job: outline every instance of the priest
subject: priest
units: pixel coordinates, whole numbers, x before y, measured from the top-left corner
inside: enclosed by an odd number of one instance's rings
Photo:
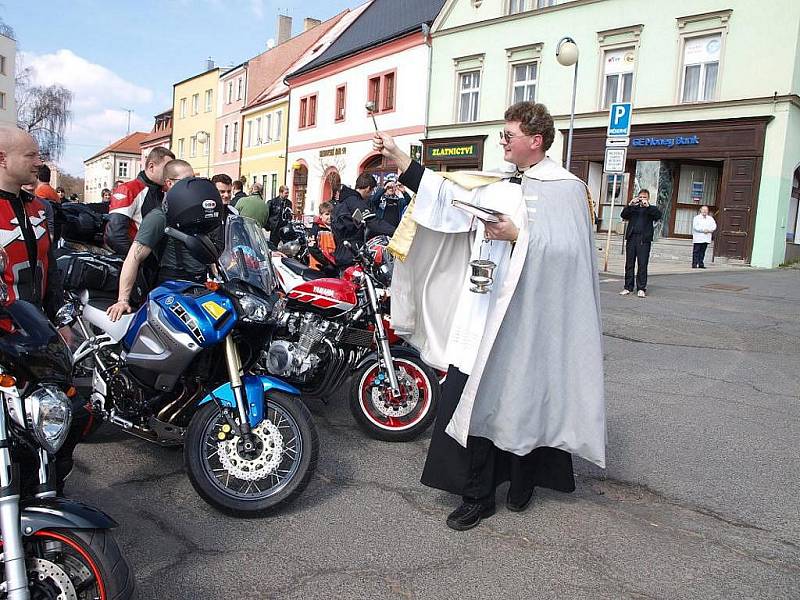
[[[372,145],[401,168],[400,182],[417,193],[389,246],[396,257],[392,286],[392,326],[414,346],[428,363],[448,372],[421,481],[425,485],[461,496],[461,504],[447,518],[448,527],[467,531],[495,513],[496,487],[509,480],[506,509],[521,512],[531,503],[536,486],[567,492],[574,491],[573,453],[604,468],[606,440],[599,291],[592,229],[593,213],[586,185],[545,155],[556,135],[552,118],[543,104],[520,102],[507,109],[500,139],[508,169],[491,173],[437,173],[424,168],[403,152],[389,135],[377,131]],[[491,282],[474,277],[471,261],[489,261]],[[464,205],[488,209],[493,217]]]

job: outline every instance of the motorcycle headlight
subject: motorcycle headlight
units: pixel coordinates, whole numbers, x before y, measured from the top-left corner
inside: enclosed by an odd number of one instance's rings
[[[72,418],[72,405],[65,393],[56,387],[48,386],[41,386],[25,399],[25,407],[28,423],[35,438],[45,450],[52,454],[57,452],[64,443],[69,432]]]
[[[243,321],[253,323],[267,323],[272,312],[272,306],[268,303],[255,295],[249,294],[243,294],[237,298],[242,311],[241,317]]]

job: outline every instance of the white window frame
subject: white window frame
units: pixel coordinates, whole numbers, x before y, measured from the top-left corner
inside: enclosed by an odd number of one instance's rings
[[[455,123],[474,123],[480,121],[480,115],[481,85],[483,82],[483,68],[472,68],[456,71],[456,106]],[[475,101],[475,120],[461,120],[462,95],[466,93],[473,94],[476,88],[470,88],[470,92],[465,92],[462,88],[462,78],[467,75],[472,75],[477,73],[479,82],[477,89],[477,95]]]
[[[265,137],[262,141],[263,143],[268,144],[272,142],[272,121],[273,113],[267,113],[264,118],[265,119],[264,132]]]
[[[255,127],[256,131],[256,145],[263,145],[262,130],[262,120],[260,116],[256,118],[256,123]]]
[[[232,80],[228,82],[227,97],[227,104],[231,104],[232,103],[233,95],[233,82]]]
[[[199,93],[196,93],[192,95],[192,116],[195,116],[199,114]]]
[[[187,98],[185,97],[180,99],[180,118],[185,118],[187,115]]]
[[[190,139],[190,158],[195,157],[196,157],[197,153],[197,140],[196,136],[191,136]]]
[[[727,28],[723,27],[713,29],[694,31],[681,34],[680,38],[678,62],[678,87],[677,91],[676,104],[692,104],[718,101],[725,51]],[[715,86],[711,99],[705,99],[705,84],[706,66],[712,62],[684,64],[685,52],[687,42],[696,38],[719,36],[720,46]],[[698,86],[698,99],[684,101],[685,83],[685,78],[687,66],[695,66],[699,64],[701,68]]]
[[[273,141],[278,142],[281,140],[282,132],[282,116],[283,110],[279,110],[275,112],[276,117],[275,121],[275,137]]]
[[[251,147],[252,145],[252,137],[253,121],[252,119],[248,119],[247,123],[247,127],[246,142],[245,147]]]
[[[222,152],[227,154],[229,145],[229,129],[230,125],[225,123],[223,130],[223,139]]]
[[[240,77],[237,80],[237,101],[242,99],[243,91],[243,79],[244,78]]]
[[[205,112],[211,112],[213,105],[213,93],[212,89],[205,90],[204,106]]]
[[[178,158],[184,158],[185,152],[185,138],[180,138],[178,141]]]
[[[117,172],[117,178],[128,178],[128,170],[129,165],[128,161],[119,161],[117,164],[118,167]],[[123,171],[123,166],[124,168],[124,174]]]
[[[636,94],[636,86],[639,56],[639,46],[637,37],[637,41],[626,43],[621,43],[605,45],[601,45],[599,55],[600,55],[598,87],[598,110],[609,110],[604,105],[605,98],[606,80],[605,64],[607,53],[612,52],[629,49],[634,53],[634,65],[632,73],[631,88],[631,96],[630,101],[634,102]],[[617,94],[619,95],[622,78],[617,81]]]
[[[533,97],[530,101],[535,102],[538,95],[541,64],[540,59],[530,59],[528,60],[519,60],[508,63],[510,67],[509,80],[509,105],[516,103],[515,94],[516,88],[521,87],[526,88],[531,84],[531,80],[526,79],[522,82],[516,82],[514,78],[515,76],[515,71],[517,67],[525,66],[528,70],[531,64],[536,66],[536,77],[532,82],[534,89]]]
[[[239,121],[234,122],[233,126],[232,149],[233,152],[237,152],[239,148],[239,143],[238,139],[239,131]]]
[[[6,96],[5,92],[0,92],[0,110],[6,110]]]
[[[6,58],[4,55],[0,55],[0,75],[6,75]]]

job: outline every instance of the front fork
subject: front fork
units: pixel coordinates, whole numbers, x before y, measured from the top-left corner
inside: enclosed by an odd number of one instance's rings
[[[10,442],[7,426],[7,408],[4,404],[0,409],[0,531],[3,543],[3,563],[5,578],[5,590],[8,600],[29,600],[30,596],[28,588],[25,559],[20,517],[20,484],[18,467],[13,464],[10,453]],[[0,401],[6,403],[5,394],[0,394]]]
[[[242,379],[242,367],[241,358],[232,335],[228,335],[225,340],[225,353],[230,382],[234,397],[236,402],[236,406],[239,419],[239,427],[244,443],[245,450],[249,451],[255,448],[252,438],[253,435],[248,416],[248,403]]]
[[[383,361],[387,374],[392,394],[392,396],[396,398],[400,396],[401,392],[391,353],[391,348],[382,317],[378,309],[378,304],[377,295],[372,281],[368,275],[364,274],[365,285],[372,312],[375,320],[377,348],[379,359]]]

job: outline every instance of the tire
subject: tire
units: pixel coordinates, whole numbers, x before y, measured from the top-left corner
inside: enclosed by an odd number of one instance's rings
[[[63,585],[56,576],[46,574],[52,570],[53,564],[66,574],[73,587],[81,590],[78,596],[79,600],[127,600],[135,597],[135,579],[132,571],[110,531],[97,529],[77,530],[53,529],[40,531],[32,536],[24,538],[26,560],[30,580],[34,581],[31,597],[49,597]],[[37,594],[36,586],[42,586],[42,590]],[[32,572],[38,564],[42,568]]]
[[[353,378],[349,401],[351,411],[358,424],[369,436],[383,441],[398,442],[414,440],[429,428],[435,417],[441,393],[437,374],[417,356],[404,353],[393,357],[393,362],[400,381],[402,392],[399,402],[392,398],[387,377],[381,373],[377,356],[357,370]],[[413,404],[404,406],[402,402],[410,396]],[[413,379],[415,392],[410,386]]]
[[[319,446],[318,436],[308,409],[298,398],[278,392],[268,392],[265,397],[264,420],[255,430],[261,450],[255,460],[250,460],[237,452],[239,437],[234,435],[220,442],[218,436],[225,424],[221,411],[215,403],[206,404],[194,415],[189,425],[184,446],[185,465],[194,488],[205,501],[222,512],[239,517],[254,517],[265,516],[292,502],[307,486],[316,468]],[[274,451],[279,439],[282,449],[278,456]],[[269,487],[262,490],[261,486],[266,483]],[[249,479],[238,478],[239,473]],[[259,471],[263,475],[257,476],[254,471]],[[279,474],[285,471],[283,479]]]

